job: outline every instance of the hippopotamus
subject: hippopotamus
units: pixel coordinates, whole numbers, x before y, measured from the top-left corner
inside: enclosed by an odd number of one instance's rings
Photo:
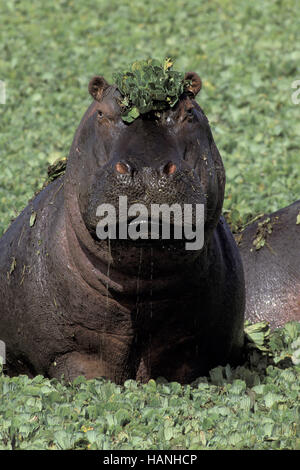
[[[88,87],[93,100],[85,113],[75,134],[68,158],[66,172],[39,192],[6,231],[0,242],[0,339],[5,342],[7,354],[7,372],[12,375],[20,373],[72,380],[81,374],[89,379],[102,376],[119,384],[130,378],[144,382],[160,376],[185,383],[205,374],[215,365],[239,362],[243,350],[244,334],[245,285],[241,257],[232,233],[221,213],[224,198],[225,178],[224,168],[207,119],[195,98],[201,87],[201,80],[195,72],[188,72],[189,84],[175,105],[159,113],[147,113],[127,124],[122,118],[120,90],[100,76],[93,77]],[[117,206],[120,195],[127,197],[128,204],[141,203],[148,207],[152,204],[198,204],[204,207],[203,225],[204,241],[200,249],[186,250],[183,239],[100,239],[97,235],[97,207],[102,204]]]
[[[267,321],[272,329],[279,327],[290,321],[300,321],[300,200],[271,214],[265,214],[245,228],[237,237],[244,268],[246,291],[246,318],[253,323],[263,321]]]

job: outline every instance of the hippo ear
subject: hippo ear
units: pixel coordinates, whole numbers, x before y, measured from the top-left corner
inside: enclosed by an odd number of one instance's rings
[[[100,101],[104,92],[109,86],[109,85],[105,79],[101,76],[95,76],[90,80],[88,88],[89,92],[94,99],[98,101]]]
[[[192,83],[185,90],[193,94],[194,97],[198,94],[201,89],[202,85],[202,83],[200,77],[194,72],[187,72],[185,75],[184,79],[187,80],[188,80]]]

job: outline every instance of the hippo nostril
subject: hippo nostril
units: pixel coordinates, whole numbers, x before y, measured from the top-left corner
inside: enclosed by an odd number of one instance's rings
[[[177,169],[176,164],[172,163],[173,162],[169,162],[164,166],[163,170],[163,174],[167,175],[168,176],[174,174],[176,170]]]
[[[130,174],[131,170],[130,166],[126,163],[121,162],[117,162],[115,166],[116,171],[121,174]]]

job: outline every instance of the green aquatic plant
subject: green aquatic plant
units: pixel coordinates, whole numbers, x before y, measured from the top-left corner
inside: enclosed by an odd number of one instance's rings
[[[123,97],[120,103],[122,110],[122,119],[129,123],[136,119],[140,114],[144,114],[150,111],[162,111],[176,104],[180,96],[188,85],[189,81],[184,79],[184,73],[172,70],[173,62],[170,58],[166,58],[162,64],[158,60],[150,59],[135,62],[124,70],[113,74],[113,78],[117,86]]]

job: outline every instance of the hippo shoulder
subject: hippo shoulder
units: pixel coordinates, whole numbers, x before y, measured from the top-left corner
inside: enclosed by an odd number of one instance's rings
[[[22,253],[26,256],[27,251],[30,250],[31,238],[35,239],[37,231],[43,232],[42,227],[49,224],[57,215],[61,210],[63,206],[62,200],[63,196],[63,189],[64,175],[49,184],[31,199],[28,204],[19,215],[11,224],[2,237],[0,241],[0,262],[2,267],[9,265],[14,257],[14,252]]]

